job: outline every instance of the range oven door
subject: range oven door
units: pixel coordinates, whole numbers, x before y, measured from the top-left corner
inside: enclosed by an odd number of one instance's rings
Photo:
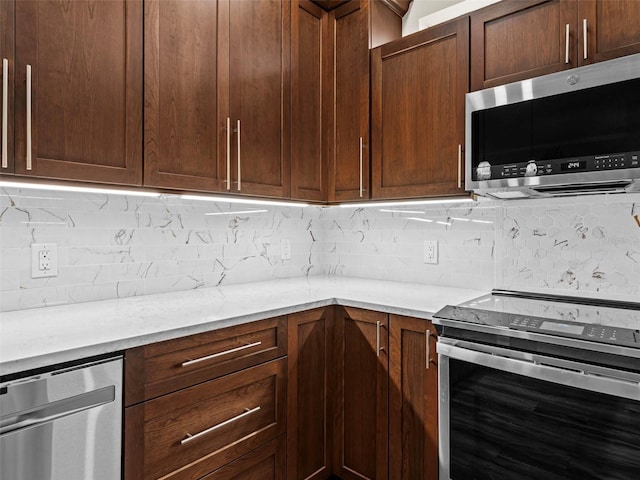
[[[440,405],[439,412],[439,444],[440,480],[506,479],[511,480],[640,480],[640,374],[496,347],[445,338],[438,341]]]

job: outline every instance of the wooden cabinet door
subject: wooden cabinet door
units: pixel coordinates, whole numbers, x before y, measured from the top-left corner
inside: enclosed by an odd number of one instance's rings
[[[327,135],[330,113],[328,97],[329,83],[322,80],[327,68],[327,56],[323,55],[324,47],[330,40],[328,34],[328,13],[308,0],[294,0],[292,4],[292,123],[291,194],[292,198],[314,201],[327,201],[327,177],[325,156],[328,148]]]
[[[224,172],[219,168],[218,157],[226,157],[226,121],[227,109],[218,103],[217,77],[218,25],[218,2],[214,0],[146,0],[145,5],[145,95],[145,120],[144,183],[148,186],[194,190],[213,191],[223,189]]]
[[[258,448],[214,472],[202,478],[202,480],[236,480],[240,479],[255,480],[285,480],[286,476],[286,455],[287,457],[285,434]]]
[[[333,120],[330,135],[331,148],[328,153],[329,167],[329,201],[336,202],[369,198],[369,156],[369,11],[371,7],[369,1],[354,0],[330,12],[331,43],[327,46],[331,52],[331,78],[326,80],[334,87],[330,103],[333,109],[332,116]]]
[[[389,480],[438,480],[438,378],[435,329],[430,321],[421,319],[390,315],[389,364]]]
[[[576,0],[508,0],[491,6],[471,14],[471,87],[473,91],[547,74],[578,66],[576,49],[578,34],[576,26]]]
[[[578,5],[578,60],[581,65],[588,64],[611,59],[640,52],[640,2],[636,0],[579,0]]]
[[[15,122],[16,152],[15,173],[31,176],[137,185],[142,183],[142,0],[89,1],[83,0],[64,2],[50,0],[20,1],[15,4],[15,60],[16,99]],[[30,68],[30,88],[26,87]]]
[[[220,0],[221,18],[226,18],[223,12],[228,11],[228,23],[224,20],[220,26],[220,48],[228,54],[228,64],[219,69],[219,81],[225,80],[223,98],[229,98],[229,116],[233,132],[231,146],[230,174],[232,182],[230,191],[254,195],[278,197],[288,197],[290,193],[290,59],[291,2],[287,0],[267,0],[255,1],[233,0]]]
[[[15,0],[0,0],[0,58],[2,62],[0,73],[2,81],[2,96],[0,100],[1,109],[0,116],[1,139],[0,154],[0,174],[9,174],[14,172],[14,143],[13,139],[14,85],[15,68],[14,57],[14,24]]]
[[[333,449],[333,427],[334,423],[331,399],[335,379],[331,375],[331,367],[333,363],[334,328],[333,307],[327,307],[291,315],[289,315],[289,362],[288,385],[289,390],[288,433],[288,480],[316,480],[329,478],[333,471],[332,459]]]
[[[383,313],[344,307],[337,309],[336,326],[337,345],[334,366],[336,370],[333,376],[336,383],[336,409],[334,413],[336,433],[334,462],[337,475],[344,480],[387,479],[388,457],[388,344],[387,315]]]
[[[464,143],[464,95],[468,90],[468,19],[467,17],[402,38],[372,51],[372,198],[396,198],[464,194],[462,147]]]

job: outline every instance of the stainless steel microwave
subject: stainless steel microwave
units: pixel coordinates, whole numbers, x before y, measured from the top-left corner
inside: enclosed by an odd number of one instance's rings
[[[466,94],[466,137],[465,142],[466,188],[478,194],[501,199],[571,195],[606,192],[611,193],[640,191],[640,53],[596,64]]]

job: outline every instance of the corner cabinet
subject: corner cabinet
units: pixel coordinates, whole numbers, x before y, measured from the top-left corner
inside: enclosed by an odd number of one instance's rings
[[[506,0],[471,14],[471,74],[472,90],[478,90],[640,52],[640,2],[633,0]]]
[[[372,96],[372,195],[375,199],[457,195],[464,194],[463,148],[464,144],[464,95],[468,92],[469,78],[469,17],[459,19],[400,39],[373,50],[371,74]]]
[[[142,175],[142,0],[99,2],[83,0],[67,2],[45,0],[31,1],[21,0],[16,2],[2,1],[2,54],[11,57],[11,40],[15,45],[15,57],[9,61],[8,80],[16,86],[8,94],[10,112],[15,112],[13,127],[14,137],[8,139],[8,143],[15,142],[14,170],[16,175],[56,179],[66,179],[115,184],[141,185]],[[13,9],[15,23],[12,30],[10,14]],[[11,162],[11,150],[6,161]]]

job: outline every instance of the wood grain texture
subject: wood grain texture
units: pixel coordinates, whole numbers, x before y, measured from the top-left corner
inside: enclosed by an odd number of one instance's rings
[[[21,1],[16,3],[16,156],[16,173],[41,177],[139,185],[142,179],[142,6],[141,0],[94,1],[80,0],[72,2],[40,1]],[[32,65],[33,170],[26,170],[26,64]]]
[[[273,359],[287,354],[287,320],[285,316],[269,319],[152,344],[127,351],[125,357],[125,403],[128,405],[153,398]],[[227,354],[185,367],[180,366],[183,362],[219,353],[261,341],[260,345]]]
[[[250,1],[229,1],[229,90],[230,114],[234,128],[237,120],[241,120],[241,193],[275,197],[288,197],[290,193],[290,130],[291,100],[290,96],[291,60],[290,52],[291,20],[291,2],[286,0],[265,0],[260,2]],[[237,136],[233,136],[232,158],[237,161]],[[237,162],[232,169],[233,179],[237,183]],[[231,189],[237,191],[237,184]]]
[[[402,37],[402,16],[398,12],[401,7],[396,0],[375,0],[370,2],[369,37],[369,48],[371,49]]]
[[[2,152],[0,148],[0,161],[6,161],[7,167],[5,168],[0,167],[0,175],[11,174],[14,172],[14,111],[15,100],[14,93],[15,65],[15,43],[14,34],[15,0],[0,0],[0,60],[4,59],[8,59],[8,100],[7,111],[8,115],[7,132],[7,159],[2,158]],[[0,106],[5,107],[1,104],[2,99],[0,97]],[[2,77],[2,72],[0,69],[0,77]]]
[[[468,19],[463,18],[403,38],[372,51],[372,198],[395,198],[425,196],[464,195],[464,175],[457,147],[464,145],[464,95],[468,90]],[[463,188],[458,188],[459,177]]]
[[[577,66],[577,51],[576,0],[508,0],[471,13],[471,90],[477,90],[550,73]],[[569,63],[565,63],[566,28],[566,24],[570,24]]]
[[[314,480],[327,479],[333,472],[332,458],[333,450],[333,428],[331,384],[335,381],[330,371],[333,360],[333,307],[326,307],[297,314],[289,315],[289,365],[288,382],[289,398],[288,421],[288,470],[287,479],[292,480]]]
[[[246,454],[240,458],[204,477],[202,480],[285,480],[286,476],[286,459],[287,455],[285,434],[277,438],[258,448]]]
[[[438,373],[436,343],[436,330],[429,320],[393,315],[389,317],[389,378],[389,480],[438,480]],[[429,348],[429,368],[426,368],[427,342],[426,330],[431,332]]]
[[[311,0],[315,3],[323,8],[328,11],[338,7],[344,4],[349,2],[351,0]]]
[[[578,5],[578,49],[579,53],[578,60],[581,65],[607,60],[631,54],[640,53],[640,2],[633,0],[579,0]],[[587,34],[587,60],[583,59],[583,31],[582,24],[583,18],[587,20],[588,27]]]
[[[148,186],[193,190],[212,191],[224,189],[221,177],[224,173],[221,167],[226,168],[226,158],[218,160],[218,140],[222,138],[226,150],[225,123],[218,120],[217,53],[218,2],[208,0],[150,0],[145,3],[145,120],[144,183]]]
[[[130,408],[142,408],[144,421],[143,439],[144,443],[144,478],[198,478],[209,473],[286,431],[286,391],[287,359],[282,358],[169,394]],[[181,446],[181,440],[228,420],[256,407],[261,409],[223,426],[214,431]],[[138,448],[138,445],[125,445],[125,451]]]
[[[334,461],[336,474],[344,480],[361,479],[378,479],[387,478],[388,458],[388,335],[386,314],[347,307],[337,309],[336,326],[336,336],[338,341],[335,357],[335,378],[337,383],[335,414],[336,439],[334,447]],[[379,320],[381,325],[380,332],[380,356],[376,355],[376,324]]]
[[[330,41],[328,34],[328,14],[309,0],[294,0],[292,4],[292,123],[291,194],[292,198],[313,201],[325,201],[327,197],[327,177],[326,166],[327,134],[328,122],[324,105],[328,100],[326,96],[327,90],[323,81],[325,67],[324,58],[324,45]]]

